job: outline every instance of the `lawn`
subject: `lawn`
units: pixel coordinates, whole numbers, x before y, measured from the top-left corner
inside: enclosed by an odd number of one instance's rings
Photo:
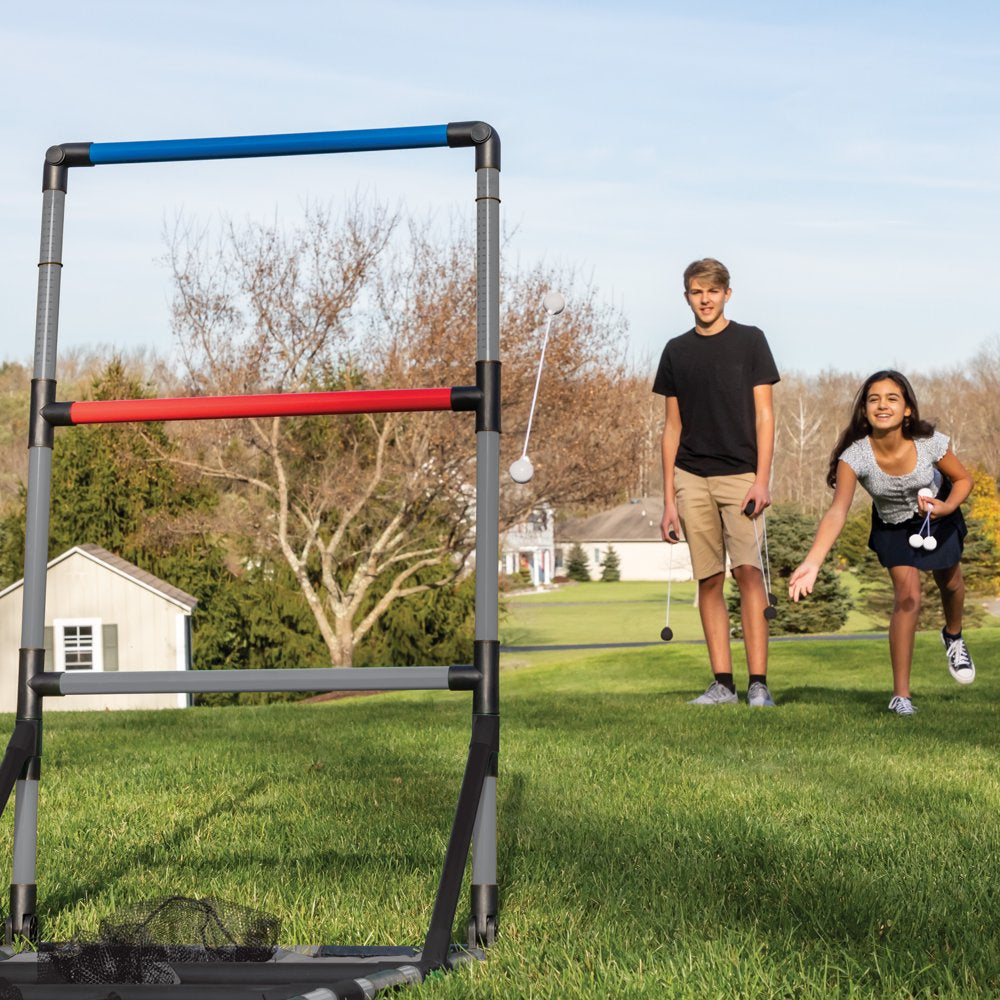
[[[505,598],[507,613],[501,628],[501,642],[507,646],[525,646],[571,644],[658,642],[666,617],[667,583],[627,581],[612,583],[594,582],[572,583],[550,591],[516,593]],[[674,581],[671,586],[670,623],[677,641],[700,640],[702,635],[698,610],[694,605],[695,583]],[[840,632],[849,633],[884,629],[884,625],[853,609]],[[853,595],[858,591],[857,579],[845,572],[841,579]],[[778,611],[787,599],[787,594],[779,594]]]
[[[994,997],[1000,993],[998,775],[1000,681],[990,665],[1000,659],[1000,628],[968,634],[981,674],[973,687],[960,690],[947,675],[936,636],[919,635],[913,681],[920,714],[903,720],[886,712],[889,671],[884,639],[775,644],[771,675],[777,711],[687,706],[707,681],[704,648],[685,644],[585,654],[555,663],[525,655],[503,677],[500,795],[501,934],[486,963],[429,981],[408,994],[416,998],[827,998]],[[47,722],[40,818],[39,897],[47,940],[91,933],[118,906],[168,893],[211,895],[259,907],[282,919],[281,942],[419,944],[425,931],[468,741],[469,699],[445,693],[395,693],[321,703],[169,712],[51,714]],[[10,845],[10,814],[2,821],[3,843]]]

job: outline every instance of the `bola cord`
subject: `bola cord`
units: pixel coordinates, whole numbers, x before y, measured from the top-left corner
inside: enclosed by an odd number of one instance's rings
[[[543,307],[548,314],[545,329],[526,431],[522,455],[511,464],[508,471],[514,481],[521,484],[527,483],[533,478],[534,470],[527,453],[533,419],[536,406],[546,350],[553,321],[565,308],[565,298],[560,292],[550,291],[543,298]]]

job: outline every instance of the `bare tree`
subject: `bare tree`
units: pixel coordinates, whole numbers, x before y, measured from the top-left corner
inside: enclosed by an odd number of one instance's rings
[[[192,391],[204,393],[426,387],[475,383],[474,250],[464,239],[434,240],[421,225],[402,233],[396,219],[380,208],[355,204],[337,221],[316,211],[289,237],[274,227],[228,228],[220,246],[211,251],[205,239],[183,230],[173,235],[170,257],[176,286],[174,329]],[[471,521],[475,479],[472,416],[416,413],[226,421],[188,431],[185,464],[227,484],[241,510],[249,549],[265,547],[279,553],[291,567],[335,665],[351,666],[357,645],[393,601],[455,580],[472,548]],[[506,491],[503,521],[516,521],[542,499],[578,502],[620,491],[627,476],[619,464],[634,436],[618,399],[624,324],[587,293],[576,296],[548,352],[544,402],[536,416],[536,484]],[[541,297],[553,276],[537,270],[505,279],[503,397],[507,452],[514,451],[509,432],[523,425],[533,384]]]

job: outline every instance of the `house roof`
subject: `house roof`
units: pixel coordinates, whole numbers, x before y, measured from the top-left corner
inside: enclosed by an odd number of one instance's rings
[[[570,520],[556,525],[556,542],[629,542],[662,541],[660,526],[663,510],[663,497],[643,497],[588,517]]]
[[[128,579],[142,587],[163,597],[190,613],[197,604],[198,598],[164,581],[126,560],[95,544],[85,543],[65,551],[50,561],[46,568],[50,570],[76,553],[115,573]],[[23,585],[23,578],[0,592],[0,599]]]

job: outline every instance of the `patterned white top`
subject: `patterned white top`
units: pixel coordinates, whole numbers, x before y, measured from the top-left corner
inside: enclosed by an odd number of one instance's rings
[[[934,464],[944,456],[949,446],[949,438],[936,430],[931,437],[913,439],[918,454],[914,470],[902,476],[889,475],[880,468],[873,452],[869,437],[862,438],[849,446],[839,457],[851,467],[861,484],[871,496],[880,518],[886,523],[897,524],[904,522],[919,512],[917,494],[921,488],[931,488],[936,496],[943,477]]]

